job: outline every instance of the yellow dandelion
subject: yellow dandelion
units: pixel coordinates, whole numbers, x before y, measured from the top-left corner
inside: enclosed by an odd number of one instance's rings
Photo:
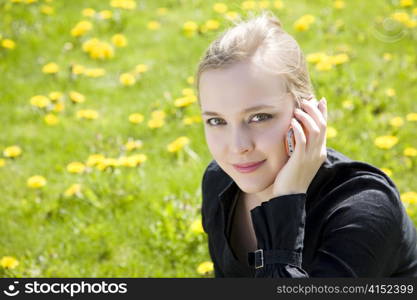
[[[129,121],[132,123],[137,124],[143,122],[144,118],[144,116],[142,114],[138,113],[134,113],[129,115]]]
[[[413,0],[401,0],[400,3],[400,7],[412,7],[414,3],[413,4]]]
[[[337,0],[333,2],[333,7],[336,9],[341,9],[345,8],[345,2],[341,0]]]
[[[226,19],[231,20],[231,21],[236,20],[239,16],[239,14],[235,11],[227,11],[225,14]]]
[[[350,100],[346,100],[342,102],[342,107],[345,109],[352,110],[354,107],[354,105],[352,101]]]
[[[57,103],[56,103],[53,108],[53,111],[56,112],[60,112],[64,110],[65,106],[65,104],[61,102]]]
[[[312,24],[315,22],[315,18],[313,15],[309,14],[305,15],[304,15],[295,21],[294,26],[293,26],[296,31],[305,31],[309,29],[311,24]]]
[[[22,153],[22,149],[17,145],[11,145],[13,146],[6,147],[3,151],[3,155],[6,157],[10,158],[14,158],[20,156]]]
[[[273,4],[274,8],[278,9],[282,9],[284,6],[283,2],[280,0],[275,0]]]
[[[392,175],[393,174],[391,169],[387,168],[381,168],[380,170],[384,172],[387,176],[391,177]]]
[[[143,73],[147,71],[148,71],[149,68],[148,67],[146,64],[138,64],[137,66],[136,64],[135,71],[137,73]]]
[[[79,37],[84,35],[91,30],[93,26],[91,22],[87,21],[84,20],[77,23],[71,30],[70,34],[75,37]]]
[[[406,149],[405,147],[403,154],[406,156],[410,156],[414,157],[417,156],[417,149],[412,147],[407,147]]]
[[[102,10],[104,11],[100,11],[98,14],[99,18],[104,19],[108,19],[112,18],[113,13],[112,12],[111,10]]]
[[[208,30],[217,30],[220,26],[220,22],[216,20],[212,19],[206,21],[205,25]]]
[[[384,53],[383,55],[383,59],[386,61],[391,61],[393,56],[391,53]]]
[[[158,128],[162,127],[165,123],[164,119],[153,119],[149,120],[147,124],[149,128]]]
[[[0,158],[0,167],[4,167],[6,164],[6,160],[2,158]]]
[[[4,48],[11,50],[15,48],[16,44],[13,40],[9,39],[4,39],[2,40],[1,41],[1,46]]]
[[[71,173],[78,173],[76,174],[82,173],[84,172],[86,167],[85,166],[83,163],[79,162],[72,162],[67,165],[67,171]]]
[[[122,34],[116,34],[112,36],[112,43],[117,47],[125,47],[127,45],[127,41],[126,37]]]
[[[181,93],[185,96],[190,95],[194,95],[194,90],[191,88],[184,88]]]
[[[77,103],[81,103],[85,102],[85,96],[82,94],[78,92],[74,91],[70,91],[69,93],[69,97],[72,102]]]
[[[191,85],[195,83],[193,82],[195,81],[193,76],[189,76],[189,78],[188,76],[186,80],[187,82],[187,83]]]
[[[78,64],[75,64],[71,65],[71,72],[76,75],[80,75],[84,73],[85,69],[86,68],[82,65]]]
[[[195,220],[191,225],[190,228],[191,232],[198,234],[200,233],[204,233],[204,230],[202,224],[201,219],[197,219],[199,220]]]
[[[190,117],[184,117],[183,122],[183,124],[188,125],[194,124],[193,123],[193,119]]]
[[[88,77],[92,77],[95,78],[103,76],[106,74],[106,70],[102,68],[93,68],[91,69],[87,69],[84,71],[84,75]]]
[[[135,167],[141,164],[147,160],[147,156],[144,154],[136,154],[127,157],[126,165],[130,167]]]
[[[143,143],[141,140],[130,140],[124,145],[127,151],[131,151],[135,149],[140,149],[142,147]]]
[[[401,201],[408,205],[412,204],[413,205],[417,204],[417,193],[413,191],[409,191],[411,192],[407,192],[400,194]]]
[[[157,15],[162,16],[162,15],[166,15],[168,13],[168,9],[164,7],[159,7],[161,8],[157,8]]]
[[[394,136],[378,136],[374,141],[374,143],[378,148],[383,149],[389,149],[393,147],[394,145],[398,143],[398,138]]]
[[[258,4],[258,8],[261,9],[266,9],[270,7],[270,2],[266,0],[262,1],[259,1]]]
[[[136,80],[135,76],[129,73],[124,73],[120,75],[119,80],[122,85],[127,86],[131,86],[135,84]]]
[[[331,60],[333,64],[338,65],[343,64],[349,61],[349,57],[346,53],[342,53],[340,54],[336,54],[338,55],[331,56]]]
[[[42,67],[42,72],[46,74],[54,74],[58,72],[59,71],[59,67],[57,63],[52,62],[47,64]]]
[[[55,125],[59,123],[59,120],[57,116],[53,114],[47,114],[46,116],[45,114],[44,120],[47,125]]]
[[[114,51],[112,47],[109,43],[101,41],[95,37],[84,42],[82,46],[83,51],[88,53],[92,59],[109,59],[113,57],[114,57]]]
[[[338,132],[337,131],[334,127],[330,126],[328,126],[326,132],[326,139],[328,139],[336,137]]]
[[[411,19],[407,21],[406,20],[405,26],[409,28],[413,28],[417,27],[417,20]]]
[[[76,183],[78,184],[73,184],[64,191],[64,196],[66,197],[70,197],[76,195],[80,195],[81,193],[81,184]]]
[[[53,101],[57,101],[63,97],[63,93],[56,91],[52,91],[54,92],[50,92],[48,95],[49,98]]]
[[[192,37],[197,31],[198,30],[198,26],[196,22],[192,21],[188,21],[183,24],[183,30],[184,34],[188,37]]]
[[[196,102],[197,98],[195,95],[189,95],[184,97],[178,98],[174,101],[174,106],[179,107],[185,107],[190,105],[195,102]]]
[[[193,122],[198,123],[202,122],[202,119],[200,115],[196,115],[191,117],[193,121]]]
[[[102,163],[103,163],[105,168],[110,167],[118,167],[119,165],[119,161],[117,159],[113,158],[105,158]],[[96,166],[98,167],[101,165],[99,164]]]
[[[0,259],[0,263],[1,267],[5,268],[6,269],[12,269],[16,268],[19,264],[19,262],[15,257],[9,256],[4,256]]]
[[[156,110],[151,113],[151,117],[155,119],[162,119],[166,117],[166,113],[162,110]]]
[[[410,16],[405,12],[395,12],[391,14],[391,18],[399,22],[404,24],[409,21],[410,21]]]
[[[37,95],[32,97],[31,97],[30,101],[31,105],[36,107],[43,108],[47,107],[50,103],[50,102],[49,98],[43,95]]]
[[[385,90],[385,94],[389,97],[393,97],[397,94],[396,93],[395,89],[391,88],[389,88]]]
[[[227,12],[228,8],[226,4],[224,3],[215,3],[213,6],[213,10],[217,13],[223,14]]]
[[[30,188],[37,189],[42,187],[46,185],[47,181],[46,178],[40,175],[33,175],[35,176],[31,176],[27,181],[27,186]]]
[[[100,154],[91,154],[93,155],[89,155],[89,156],[86,163],[87,166],[94,166],[98,164],[103,161],[104,161],[105,157],[104,155]]]
[[[82,119],[93,120],[98,118],[99,117],[99,113],[97,111],[90,109],[83,109],[85,110],[80,110],[76,112],[76,116],[78,119]]]
[[[201,263],[197,268],[197,272],[200,274],[204,275],[209,273],[212,272],[213,272],[214,268],[213,262],[209,261],[208,261]]]
[[[408,121],[417,121],[417,113],[410,113],[406,115],[407,122]]]
[[[112,7],[121,8],[127,10],[132,10],[136,8],[136,2],[133,0],[112,0],[110,3],[110,4]]]
[[[95,15],[96,11],[94,9],[90,8],[86,8],[81,11],[83,12],[81,12],[83,16],[88,17],[93,17]]]
[[[167,145],[167,150],[170,152],[177,152],[181,150],[185,145],[189,144],[190,141],[188,137],[182,136]]]
[[[243,1],[241,4],[241,9],[244,10],[252,10],[256,9],[256,2],[254,1]]]
[[[160,29],[161,25],[159,22],[155,21],[149,21],[147,24],[147,28],[150,30],[156,30]]]
[[[323,52],[314,52],[316,53],[311,53],[306,56],[306,59],[307,61],[315,64],[327,58],[327,55]]]
[[[53,15],[54,13],[55,12],[53,7],[46,5],[42,5],[40,10],[42,14],[49,15]]]
[[[132,159],[134,159],[138,162],[136,163],[141,163],[146,161],[147,160],[147,156],[144,154],[136,154],[129,157]]]
[[[392,118],[389,122],[391,126],[399,128],[397,127],[399,127],[403,126],[404,122],[403,118],[401,117],[395,117],[393,118]]]

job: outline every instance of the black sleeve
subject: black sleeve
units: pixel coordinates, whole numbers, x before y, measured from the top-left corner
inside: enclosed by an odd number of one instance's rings
[[[209,235],[208,232],[206,214],[206,205],[208,204],[205,202],[210,200],[204,198],[207,196],[206,186],[207,172],[205,172],[203,176],[202,183],[201,188],[202,186],[202,196],[203,198],[201,210],[202,224],[204,230],[207,235],[208,243],[209,254],[212,261],[213,262],[214,274],[215,277],[225,277],[224,274],[220,268],[216,258],[214,254],[214,248],[212,240]]]
[[[304,242],[306,193],[283,195],[262,203],[251,211],[253,224],[260,248],[272,255],[276,263],[266,264],[261,268],[256,269],[255,277],[290,277],[294,278],[311,277],[380,277],[382,265],[389,260],[400,242],[401,234],[401,226],[395,204],[394,196],[378,189],[363,189],[352,194],[336,205],[329,215],[322,215],[327,219],[323,228],[323,238],[317,249],[309,273],[301,267]],[[334,200],[341,195],[334,195]]]

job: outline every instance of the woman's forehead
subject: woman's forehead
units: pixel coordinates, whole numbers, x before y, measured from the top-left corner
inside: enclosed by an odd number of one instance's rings
[[[201,107],[214,105],[218,106],[227,102],[229,103],[237,101],[239,106],[246,105],[254,105],[271,101],[273,102],[284,97],[287,93],[287,89],[285,79],[282,75],[276,75],[265,72],[258,68],[244,64],[238,64],[225,69],[208,70],[201,75],[199,88]]]

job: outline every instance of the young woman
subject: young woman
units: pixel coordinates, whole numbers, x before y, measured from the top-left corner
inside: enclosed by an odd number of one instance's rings
[[[279,20],[270,13],[263,13],[260,17],[236,24],[211,44],[200,62],[197,74],[197,86],[207,144],[213,158],[204,173],[202,183],[202,223],[208,238],[209,253],[213,261],[215,277],[417,277],[417,234],[413,223],[406,213],[395,185],[383,172],[367,163],[352,160],[339,152],[326,146],[327,107],[326,100],[316,101],[303,55],[296,41],[282,29]]]

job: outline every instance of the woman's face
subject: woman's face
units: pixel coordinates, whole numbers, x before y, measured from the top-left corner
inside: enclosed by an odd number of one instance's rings
[[[278,173],[289,158],[286,153],[284,142],[284,138],[289,128],[294,108],[294,100],[286,90],[283,77],[267,73],[248,62],[241,62],[225,69],[205,71],[200,78],[200,100],[206,140],[210,153],[218,164],[237,184],[242,191],[248,194],[262,193],[273,184]],[[240,172],[232,165],[253,162],[257,162],[265,160],[262,165],[253,172],[245,173]],[[248,109],[262,105],[266,107],[260,107],[249,111]]]

